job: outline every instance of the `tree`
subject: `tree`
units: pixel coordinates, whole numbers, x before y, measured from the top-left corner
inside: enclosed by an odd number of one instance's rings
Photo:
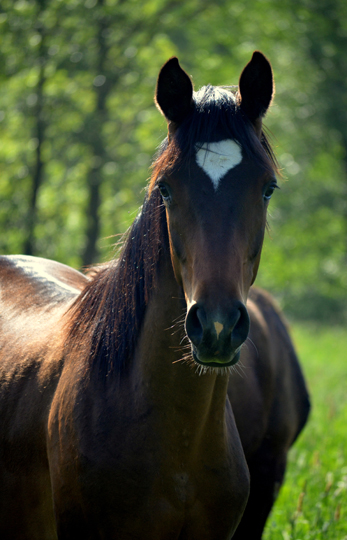
[[[270,59],[274,68],[277,93],[266,123],[276,135],[277,154],[285,172],[281,192],[274,197],[270,209],[271,239],[266,241],[258,282],[276,293],[284,306],[293,313],[314,315],[330,306],[333,313],[345,310],[341,292],[347,286],[344,268],[346,260],[346,143],[344,57],[346,9],[340,0],[326,0],[318,5],[310,1],[277,3],[273,0],[221,2],[166,0],[145,0],[140,7],[136,0],[19,0],[15,2],[4,1],[0,9],[0,28],[3,38],[1,54],[5,69],[0,75],[0,115],[3,137],[0,153],[0,229],[7,232],[0,235],[0,252],[24,251],[60,260],[77,267],[108,258],[112,242],[101,239],[123,231],[132,220],[143,197],[142,191],[154,149],[165,135],[165,123],[155,109],[152,97],[159,68],[170,56],[178,55],[185,69],[193,75],[196,87],[205,84],[237,84],[239,73],[255,49],[261,49]]]

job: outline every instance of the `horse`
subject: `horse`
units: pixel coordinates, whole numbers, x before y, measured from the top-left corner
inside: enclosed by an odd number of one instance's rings
[[[168,134],[155,159],[143,206],[125,238],[118,256],[88,276],[60,263],[24,255],[0,257],[0,340],[1,344],[0,383],[0,538],[40,540],[44,539],[197,540],[259,539],[284,475],[288,450],[303,428],[309,412],[309,399],[305,382],[283,317],[268,293],[252,287],[259,266],[269,201],[277,186],[277,163],[261,122],[273,98],[273,77],[270,62],[257,50],[241,73],[237,93],[228,87],[207,86],[194,93],[192,81],[174,57],[160,69],[154,101],[168,123]]]

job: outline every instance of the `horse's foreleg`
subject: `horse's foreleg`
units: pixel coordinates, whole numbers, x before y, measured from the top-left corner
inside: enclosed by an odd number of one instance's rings
[[[266,521],[278,494],[280,487],[283,481],[286,465],[286,453],[274,456],[270,454],[262,449],[249,463],[251,482],[250,494],[246,508],[241,521],[233,537],[233,540],[261,540]]]

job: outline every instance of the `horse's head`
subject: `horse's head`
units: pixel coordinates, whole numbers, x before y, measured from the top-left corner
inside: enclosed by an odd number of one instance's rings
[[[259,264],[266,222],[267,205],[276,185],[275,166],[270,148],[262,131],[262,118],[268,109],[273,93],[272,67],[262,53],[256,52],[242,73],[237,94],[225,88],[205,87],[195,94],[190,78],[181,68],[176,57],[169,60],[163,67],[159,75],[156,92],[156,103],[168,121],[169,133],[165,147],[156,163],[152,186],[159,188],[166,210],[172,263],[177,281],[183,288],[187,305],[186,328],[195,361],[205,366],[226,367],[236,363],[249,331],[249,318],[245,304],[249,289],[255,279]]]

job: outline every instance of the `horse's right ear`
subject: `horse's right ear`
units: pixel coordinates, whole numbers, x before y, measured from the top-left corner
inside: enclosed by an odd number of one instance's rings
[[[192,107],[193,101],[193,86],[190,78],[187,74],[180,66],[177,58],[173,57],[167,61],[161,69],[158,77],[155,96],[155,102],[158,108],[166,118],[169,124],[169,130],[171,131],[170,127],[175,128],[180,124],[189,113]]]

